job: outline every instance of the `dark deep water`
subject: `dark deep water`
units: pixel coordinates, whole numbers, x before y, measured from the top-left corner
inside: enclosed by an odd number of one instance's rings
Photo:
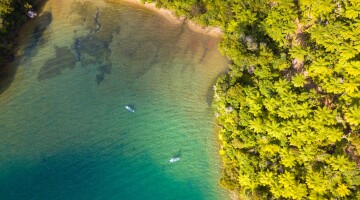
[[[110,4],[100,1],[49,0],[39,17],[27,24],[21,34],[17,56],[11,67],[17,67],[15,78],[11,85],[0,97],[0,199],[200,199],[227,199],[229,195],[220,188],[218,183],[220,168],[213,118],[209,99],[211,88],[218,74],[225,69],[227,61],[217,50],[218,39],[210,36],[190,31],[184,24],[169,24],[168,20],[143,7],[126,3]],[[180,161],[173,163],[168,162],[175,154],[181,157]],[[124,108],[127,104],[136,109],[134,113],[129,112]]]

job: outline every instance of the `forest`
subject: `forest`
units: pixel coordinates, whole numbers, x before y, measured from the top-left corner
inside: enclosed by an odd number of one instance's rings
[[[157,6],[172,10],[176,15],[185,17],[204,26],[214,26],[222,28],[223,34],[219,48],[231,61],[228,73],[220,77],[216,83],[213,104],[218,123],[221,128],[219,135],[221,141],[222,175],[220,182],[222,186],[236,193],[239,199],[360,199],[360,20],[360,1],[356,0],[238,0],[143,0],[144,3],[154,2]]]

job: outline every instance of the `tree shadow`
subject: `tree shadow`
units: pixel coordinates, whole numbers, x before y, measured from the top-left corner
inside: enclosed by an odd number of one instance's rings
[[[182,149],[179,150],[179,151],[174,154],[173,153],[173,158],[180,158],[182,154],[181,151],[182,153]]]

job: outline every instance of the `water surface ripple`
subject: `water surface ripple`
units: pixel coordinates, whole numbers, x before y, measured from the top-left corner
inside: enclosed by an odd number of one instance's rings
[[[225,69],[227,61],[217,50],[218,39],[207,35],[192,32],[184,24],[170,24],[167,19],[143,7],[126,3],[111,4],[101,1],[49,0],[40,16],[27,24],[21,33],[16,59],[11,67],[18,67],[15,79],[10,86],[0,97],[0,199],[53,199],[108,199],[227,199],[227,194],[218,186],[219,170],[219,162],[211,108],[209,104],[209,92],[216,77]],[[180,161],[171,164],[168,160],[176,155],[181,157]],[[132,106],[136,112],[128,112],[125,108],[126,104]]]

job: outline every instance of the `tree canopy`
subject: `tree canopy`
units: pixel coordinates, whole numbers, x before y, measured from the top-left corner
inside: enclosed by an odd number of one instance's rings
[[[220,182],[223,186],[238,193],[241,199],[360,199],[360,69],[360,2],[356,0],[249,0],[245,1],[235,0],[224,1],[218,0],[145,0],[145,2],[154,2],[159,6],[174,10],[176,14],[185,16],[203,25],[220,27],[223,31],[223,39],[219,46],[221,51],[231,60],[230,71],[225,75],[219,78],[215,86],[214,107],[219,125],[222,127],[219,137],[222,142],[220,153],[223,161],[223,175]]]

